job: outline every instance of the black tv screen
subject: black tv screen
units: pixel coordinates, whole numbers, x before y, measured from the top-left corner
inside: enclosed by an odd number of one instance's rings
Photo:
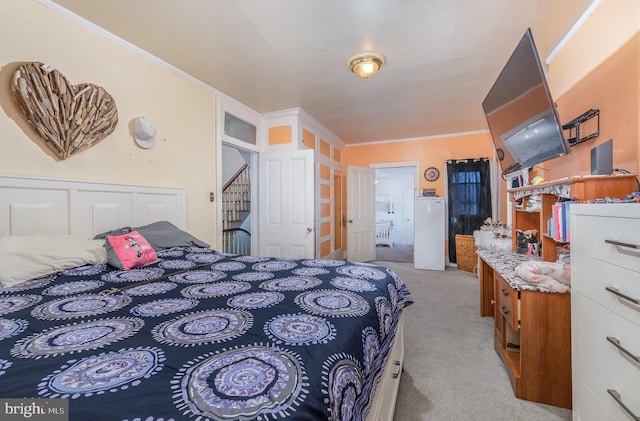
[[[551,96],[531,31],[528,28],[497,78],[482,104],[503,174],[507,174],[570,153],[569,144],[564,137],[563,132],[553,100]]]

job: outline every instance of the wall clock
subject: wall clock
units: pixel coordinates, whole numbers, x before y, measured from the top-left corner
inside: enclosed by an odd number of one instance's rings
[[[424,178],[428,181],[432,182],[437,180],[439,177],[440,173],[438,169],[434,167],[430,167],[425,170],[424,174]]]

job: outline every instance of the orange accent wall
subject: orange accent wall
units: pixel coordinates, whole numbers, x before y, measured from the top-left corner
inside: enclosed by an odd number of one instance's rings
[[[331,186],[326,184],[321,184],[320,187],[320,198],[325,199],[330,199],[331,197]]]
[[[341,150],[334,148],[333,153],[333,159],[337,162],[341,162],[342,156]]]
[[[277,127],[272,127],[268,129],[268,144],[270,145],[287,144],[292,142],[292,126],[279,126]]]
[[[566,156],[544,163],[543,176],[547,181],[569,176],[590,174],[590,149],[610,139],[613,139],[613,166],[637,174],[640,163],[639,143],[640,135],[640,31],[607,59],[560,97],[556,99],[561,122],[565,123],[591,108],[600,109],[600,135],[596,138],[571,147],[571,152]],[[552,61],[551,66],[551,78],[555,74]]]
[[[441,175],[436,182],[428,182],[421,175],[419,188],[435,187],[437,196],[443,196],[445,183],[444,174],[445,161],[452,159],[479,158],[484,157],[493,157],[493,142],[488,132],[471,134],[395,142],[348,146],[344,151],[343,173],[347,175],[347,167],[351,165],[368,167],[372,164],[419,161],[420,173],[423,174],[426,168],[433,166],[439,169]],[[500,204],[502,219],[506,221],[506,203],[505,182],[501,187]],[[345,243],[349,242],[347,237]]]
[[[327,157],[330,157],[330,152],[331,148],[329,143],[326,141],[322,139],[320,139],[319,144],[320,142],[319,150],[321,154]]]
[[[330,235],[331,233],[331,222],[323,222],[322,224],[321,222],[320,233],[321,237],[325,237]]]
[[[315,135],[309,131],[305,129],[303,129],[303,144],[307,147],[315,150]]]
[[[324,257],[330,254],[331,252],[331,241],[329,240],[322,242],[320,246],[320,257]]]
[[[330,217],[331,215],[331,204],[326,204],[326,203],[320,205],[320,217]]]
[[[342,190],[343,192],[342,183],[342,174],[334,174],[334,202],[333,200],[334,210],[333,221],[335,229],[334,232],[334,249],[341,249],[342,247],[343,228],[341,223],[342,217],[343,203]]]
[[[367,167],[373,164],[415,161],[419,161],[421,175],[427,167],[437,167],[442,175],[436,182],[428,182],[421,176],[419,188],[436,188],[436,194],[440,196],[444,195],[444,173],[445,161],[451,159],[458,159],[488,157],[493,157],[493,144],[490,136],[488,132],[472,134],[408,141],[348,146],[344,151],[343,173],[346,173],[346,167],[350,165]]]
[[[331,178],[331,168],[325,165],[320,165],[320,178],[324,180],[330,180]]]

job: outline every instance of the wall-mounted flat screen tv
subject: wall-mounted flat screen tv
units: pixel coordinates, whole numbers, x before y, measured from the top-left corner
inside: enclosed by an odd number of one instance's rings
[[[527,29],[524,35],[518,44],[487,95],[482,104],[503,174],[507,174],[570,153],[570,147],[564,136],[555,106],[549,90],[531,30]]]

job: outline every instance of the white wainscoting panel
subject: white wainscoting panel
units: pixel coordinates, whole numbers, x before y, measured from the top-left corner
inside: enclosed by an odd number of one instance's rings
[[[121,227],[132,226],[132,222],[134,218],[133,210],[134,206],[134,196],[129,192],[98,191],[92,190],[90,191],[78,191],[75,196],[75,205],[72,210],[75,214],[73,220],[77,225],[75,228],[78,236],[82,238],[91,238],[97,234],[113,229],[112,227]]]
[[[13,176],[0,176],[0,236],[11,235],[54,234],[70,234],[85,238],[92,238],[97,234],[116,228],[141,226],[155,221],[166,220],[182,229],[186,229],[186,194],[184,189],[50,179]]]

